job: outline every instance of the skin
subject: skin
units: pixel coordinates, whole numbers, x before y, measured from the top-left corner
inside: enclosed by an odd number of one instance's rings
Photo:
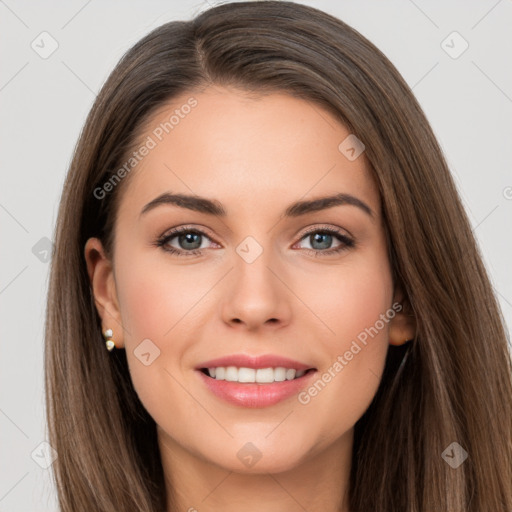
[[[308,404],[300,404],[296,395],[271,407],[251,409],[229,404],[211,394],[194,369],[199,362],[233,353],[278,354],[309,364],[322,374],[350,348],[353,340],[403,297],[392,281],[378,191],[373,181],[364,154],[350,162],[337,148],[350,132],[322,108],[280,92],[251,99],[240,90],[212,86],[193,94],[199,104],[136,166],[125,183],[115,230],[115,249],[112,261],[106,257],[99,239],[88,239],[84,253],[103,329],[113,328],[116,349],[125,348],[133,384],[144,406],[156,421],[165,479],[176,491],[179,510],[295,512],[302,507],[311,512],[348,512],[348,492],[354,425],[371,403],[380,382],[389,344],[399,345],[414,336],[414,324],[402,313],[396,314]],[[221,202],[228,214],[225,218],[163,204],[141,216],[142,207],[163,192],[194,194]],[[354,195],[372,208],[374,219],[354,205],[341,205],[293,218],[282,218],[286,206],[298,200],[310,199],[341,192]],[[184,226],[203,230],[200,255],[176,257],[154,243],[173,227]],[[335,237],[322,243],[303,233],[309,227],[337,228],[357,244],[337,254],[313,256],[343,244]],[[148,121],[141,141],[193,95],[186,94],[161,107]],[[235,249],[249,235],[264,249],[261,255],[249,265]],[[133,352],[144,339],[150,339],[161,353],[149,366],[143,365]],[[243,465],[236,453],[250,441],[263,456],[251,468]],[[167,244],[186,252],[190,246],[177,236]]]

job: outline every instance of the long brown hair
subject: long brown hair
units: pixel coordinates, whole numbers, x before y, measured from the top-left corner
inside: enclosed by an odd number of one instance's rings
[[[367,146],[365,152],[381,196],[394,281],[406,293],[406,304],[416,318],[417,336],[401,350],[390,347],[382,382],[369,408],[356,424],[350,487],[350,511],[371,512],[492,512],[512,510],[512,366],[503,319],[470,226],[439,145],[413,93],[387,58],[359,33],[341,21],[317,9],[285,1],[236,2],[211,8],[190,21],[171,21],[152,31],[125,54],[102,88],[84,125],[64,187],[55,232],[45,335],[45,376],[49,441],[59,455],[53,465],[62,512],[99,511],[162,512],[168,500],[154,423],[133,390],[124,350],[106,351],[83,256],[86,239],[100,237],[109,255],[113,250],[112,236],[120,194],[129,176],[99,201],[93,192],[115,174],[137,142],[138,130],[156,109],[176,96],[212,84],[234,86],[252,93],[283,92],[313,102],[329,111]],[[455,441],[469,454],[464,463],[453,469],[441,455]]]

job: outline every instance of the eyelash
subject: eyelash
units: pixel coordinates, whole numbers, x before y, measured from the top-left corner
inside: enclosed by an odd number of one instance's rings
[[[340,246],[334,249],[325,250],[305,249],[301,249],[313,254],[315,257],[322,256],[327,256],[340,253],[343,251],[356,247],[355,241],[344,234],[340,231],[332,228],[322,228],[316,227],[310,229],[303,234],[299,241],[301,241],[309,235],[317,233],[333,235],[341,242]],[[158,239],[154,245],[173,255],[186,257],[190,256],[201,255],[204,249],[196,249],[188,251],[180,250],[170,246],[165,245],[179,234],[188,233],[192,233],[201,235],[210,238],[206,233],[199,229],[187,227],[179,227],[164,235]]]

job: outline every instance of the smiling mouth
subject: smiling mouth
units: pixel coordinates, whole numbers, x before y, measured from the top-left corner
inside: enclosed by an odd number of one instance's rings
[[[310,368],[306,370],[297,370],[280,367],[255,369],[240,367],[242,368],[232,367],[219,367],[215,368],[201,368],[200,371],[213,380],[224,381],[242,384],[270,384],[284,382],[301,379],[310,373],[316,371],[316,368]]]

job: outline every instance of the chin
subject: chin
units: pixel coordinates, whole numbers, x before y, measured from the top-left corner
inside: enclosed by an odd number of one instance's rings
[[[277,447],[270,446],[264,447],[258,446],[257,441],[253,443],[248,441],[240,445],[240,448],[233,450],[235,443],[231,444],[227,450],[222,452],[222,457],[217,459],[214,457],[210,458],[211,462],[220,467],[226,470],[241,474],[251,474],[282,473],[293,469],[300,465],[304,458],[305,454],[297,451],[295,443],[289,448],[279,450]],[[232,452],[233,456],[229,456]]]

